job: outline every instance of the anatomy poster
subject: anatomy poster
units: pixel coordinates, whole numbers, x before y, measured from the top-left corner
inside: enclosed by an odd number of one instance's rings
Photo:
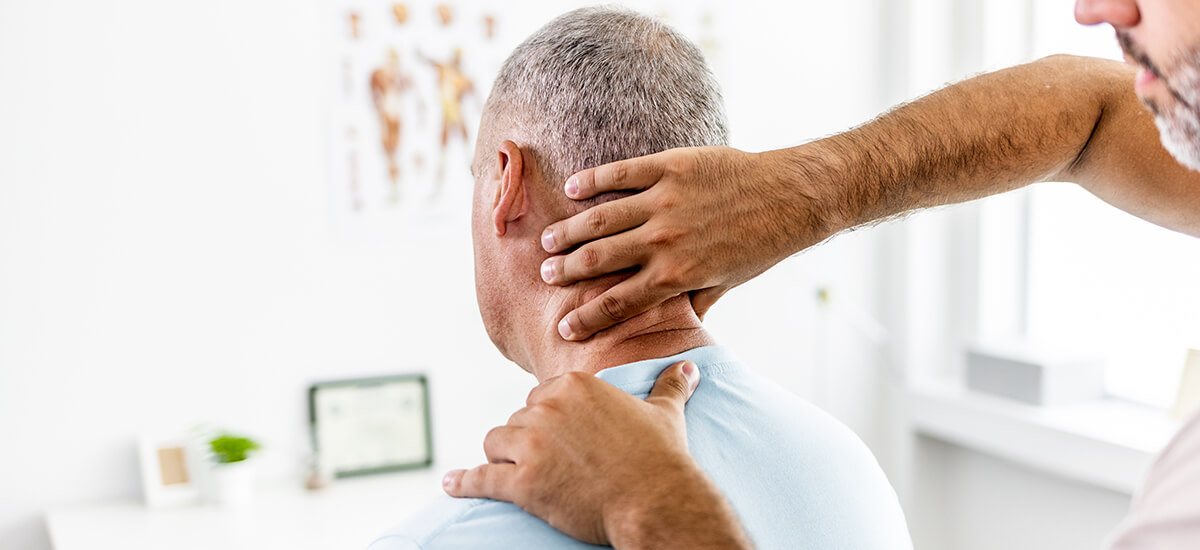
[[[514,47],[530,33],[554,17],[577,6],[569,2],[539,2],[501,4],[481,0],[392,2],[377,0],[348,0],[333,4],[331,11],[335,69],[331,87],[331,174],[333,220],[338,232],[355,240],[390,241],[414,237],[448,224],[466,227],[473,183],[469,170],[482,107],[501,64]],[[669,11],[657,3],[630,7],[662,18],[698,43],[713,62],[716,47],[713,14],[701,4],[672,4]]]
[[[396,234],[448,218],[461,219],[467,215],[473,183],[469,171],[480,113],[493,77],[503,59],[496,45],[499,21],[484,3],[390,2],[342,3],[338,16],[335,54],[339,63],[332,121],[332,174],[334,215],[338,224],[355,233]]]

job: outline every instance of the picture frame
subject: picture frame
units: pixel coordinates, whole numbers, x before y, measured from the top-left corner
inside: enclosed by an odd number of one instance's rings
[[[144,498],[146,505],[151,508],[161,508],[191,505],[199,503],[201,495],[201,468],[200,461],[190,437],[186,435],[142,434],[138,440],[138,450]]]
[[[1190,349],[1187,353],[1183,370],[1181,376],[1176,400],[1171,410],[1171,416],[1175,421],[1183,422],[1200,411],[1200,350]]]
[[[309,416],[313,448],[318,469],[335,478],[340,478],[428,467],[434,462],[428,380],[424,373],[340,380],[315,383],[309,387]]]

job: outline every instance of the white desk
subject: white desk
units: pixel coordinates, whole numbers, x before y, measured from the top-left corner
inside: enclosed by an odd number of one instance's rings
[[[423,508],[441,493],[441,469],[427,470],[343,479],[320,491],[309,492],[300,487],[261,489],[256,493],[254,502],[247,510],[237,512],[206,505],[166,509],[149,509],[139,500],[126,500],[58,508],[49,511],[45,518],[55,550],[193,550],[260,550],[282,548],[293,550],[361,550],[386,529]]]

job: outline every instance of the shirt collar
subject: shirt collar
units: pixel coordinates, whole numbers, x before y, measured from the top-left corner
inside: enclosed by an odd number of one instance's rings
[[[702,346],[668,357],[645,360],[600,370],[596,376],[629,393],[640,396],[648,395],[660,372],[680,360],[691,360],[700,368],[701,379],[727,373],[731,370],[740,369],[740,363],[731,350],[722,346]]]

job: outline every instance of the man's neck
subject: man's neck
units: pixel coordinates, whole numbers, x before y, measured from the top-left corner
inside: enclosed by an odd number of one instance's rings
[[[599,333],[583,342],[569,342],[562,339],[557,330],[557,323],[566,313],[601,293],[602,287],[597,290],[556,295],[547,302],[544,334],[539,341],[539,345],[531,347],[530,371],[541,381],[572,371],[595,373],[607,368],[643,360],[669,356],[714,343],[697,318],[686,295],[679,296],[647,312]]]

